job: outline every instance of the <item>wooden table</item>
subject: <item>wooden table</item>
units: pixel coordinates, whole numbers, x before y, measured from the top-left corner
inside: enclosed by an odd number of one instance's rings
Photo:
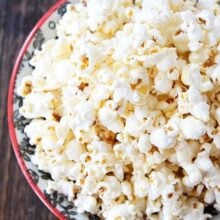
[[[7,126],[7,93],[10,76],[16,57],[25,39],[32,28],[47,9],[54,4],[57,0],[0,0],[0,99],[0,175],[0,220],[47,220],[56,219],[37,197],[26,181],[18,165],[12,149]]]

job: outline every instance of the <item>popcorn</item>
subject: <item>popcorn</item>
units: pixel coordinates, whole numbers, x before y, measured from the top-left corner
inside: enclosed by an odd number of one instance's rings
[[[108,201],[109,200],[113,200],[120,196],[121,194],[121,186],[119,181],[113,176],[106,176],[103,181],[103,182],[98,183],[97,187],[96,185],[97,190],[101,192],[100,195],[101,193],[100,197],[104,200]]]
[[[169,19],[172,15],[171,11],[169,7],[168,2],[161,0],[160,0],[157,2],[144,0],[142,3],[143,11],[142,13],[143,19],[147,24],[153,26],[153,27],[157,26],[156,27],[164,25],[167,23],[168,23]]]
[[[176,159],[180,164],[182,167],[184,164],[188,164],[191,163],[193,158],[197,155],[197,151],[196,147],[186,143],[187,142],[180,142],[177,149],[176,150]]]
[[[29,123],[24,129],[30,144],[35,146],[35,151],[31,158],[32,162],[41,170],[50,173],[52,180],[47,181],[47,194],[56,191],[65,195],[75,206],[79,213],[88,212],[109,220],[164,219],[208,219],[210,215],[204,213],[204,207],[208,204],[213,204],[216,209],[220,211],[220,172],[218,160],[220,153],[220,134],[219,130],[220,116],[219,97],[220,65],[220,7],[216,0],[132,0],[89,0],[74,4],[68,4],[67,11],[56,26],[58,38],[49,41],[42,45],[42,50],[36,51],[30,63],[34,68],[31,75],[18,77],[18,93],[24,100],[18,112],[28,119],[25,123]]]
[[[77,210],[81,213],[86,212],[84,211],[89,212],[93,214],[96,214],[97,212],[97,203],[96,199],[92,196],[90,196],[80,195],[75,201],[75,203],[74,203],[78,208]]]
[[[169,120],[165,126],[164,128],[166,132],[169,137],[175,137],[179,134],[180,128],[180,124],[181,120],[177,115],[173,115]]]
[[[220,194],[218,189],[215,189],[214,192],[215,193],[216,205],[214,206],[219,212],[220,208]]]
[[[172,53],[166,57],[161,61],[157,64],[157,69],[161,72],[167,72],[171,69],[175,67],[176,67],[177,63],[177,56],[175,52],[173,50],[173,55]]]
[[[119,219],[127,220],[126,219],[134,220],[136,219],[136,215],[135,206],[130,204],[119,204],[121,205],[117,205],[113,206],[104,212],[103,215],[104,216],[106,220],[116,219],[120,218]]]
[[[201,136],[205,134],[206,130],[205,124],[201,121],[197,119],[192,116],[189,116],[182,120],[181,125],[181,129],[186,139],[195,139],[195,140],[200,138]]]
[[[187,91],[188,92],[179,92],[178,95],[178,108],[180,112],[184,114],[189,113],[190,113],[195,117],[205,122],[208,122],[209,118],[209,105],[205,102],[203,97],[201,94],[195,87],[191,86],[190,87]]]
[[[141,178],[141,180],[138,180],[134,182],[134,194],[140,198],[143,198],[147,196],[149,192],[149,180],[145,177],[146,178]]]
[[[157,128],[159,129],[156,129],[152,132],[150,136],[150,140],[151,144],[155,145],[156,146],[161,149],[166,149],[174,147],[175,143],[175,140],[172,138],[168,136],[167,135],[163,129]]]
[[[149,200],[147,201],[146,210],[146,214],[150,216],[154,214],[152,213],[156,213],[160,212],[161,208],[161,204],[159,200]]]
[[[215,198],[214,191],[211,189],[209,190],[205,193],[205,196],[204,201],[209,204],[212,204],[214,202]]]
[[[166,74],[165,74],[161,72],[161,73],[156,76],[155,79],[155,87],[156,91],[163,93],[167,93],[172,87],[172,80],[169,79]]]
[[[132,193],[131,184],[127,181],[123,181],[121,184],[122,189],[122,193],[130,198],[132,197]]]
[[[68,60],[64,60],[60,62],[59,61],[56,65],[55,63],[55,73],[54,71],[55,76],[57,79],[57,81],[64,84],[68,82],[68,80],[70,80],[73,76],[74,78],[74,74],[73,70],[74,68],[72,63]]]
[[[58,191],[66,195],[68,195],[68,200],[71,201],[74,197],[73,186],[74,188],[73,182],[64,180],[58,180],[57,182],[51,181],[48,182],[47,191],[47,193],[50,193],[56,190],[57,191]]]
[[[100,26],[104,23],[110,13],[110,9],[112,8],[114,2],[112,1],[110,1],[106,2],[101,0],[99,1],[89,1],[88,4],[88,14],[89,20],[88,18],[89,23],[89,27],[92,31],[96,31],[99,27]],[[105,14],[108,13],[107,15]]]
[[[24,97],[30,93],[32,92],[32,76],[26,76],[22,79],[21,83],[20,87],[19,87],[17,92],[18,94],[19,95],[23,97]]]
[[[85,31],[87,30],[88,26],[87,20],[86,18],[85,11],[84,7],[81,6],[81,4],[75,4],[73,8],[72,5],[67,5],[68,11],[70,11],[73,13],[65,13],[61,20],[60,21],[57,25],[57,31],[58,37],[62,37],[66,34],[70,36],[72,40],[76,41],[81,34]]]
[[[213,26],[214,15],[213,12],[212,12],[208,10],[203,10],[197,14],[197,19],[204,25],[207,30],[208,28],[208,30],[212,28]]]
[[[75,110],[72,116],[71,115],[71,120],[70,122],[72,130],[74,130],[75,125],[76,126],[82,129],[88,130],[87,129],[93,124],[94,120],[95,120],[94,115],[92,104],[91,102],[81,102],[76,105],[74,110]]]
[[[101,123],[103,125],[108,129],[111,131],[116,132],[121,132],[123,129],[123,125],[122,121],[118,118],[116,111],[111,110],[110,108],[104,107],[99,110],[99,120]]]
[[[220,149],[220,134],[216,134],[215,136],[214,134],[213,142],[218,149]]]
[[[207,69],[207,75],[209,75],[214,82],[216,82],[220,80],[220,79],[219,73],[220,65],[215,65]]]
[[[138,150],[143,153],[147,153],[151,148],[152,147],[150,142],[150,138],[149,135],[145,134],[143,135],[141,135],[138,141],[137,146]]]
[[[209,106],[208,104],[204,102],[201,102],[197,104],[192,107],[191,114],[196,117],[196,118],[201,120],[205,122],[207,122],[209,119]]]
[[[190,107],[191,107],[188,96],[187,97],[187,93],[183,92],[178,92],[178,111],[183,114],[189,113]]]
[[[177,69],[175,69],[167,73],[167,75],[168,79],[173,80],[178,80],[179,76],[179,73]]]
[[[189,48],[191,51],[195,51],[201,48],[204,45],[201,43],[199,43],[203,41],[203,32],[201,26],[196,23],[193,24],[190,24],[190,25],[187,31],[188,38],[190,42],[189,43]]]
[[[204,172],[208,172],[213,166],[213,164],[209,157],[209,152],[205,151],[198,153],[197,160],[196,158],[195,163],[200,170]]]
[[[214,0],[199,0],[198,3],[198,8],[201,9],[212,9],[214,6],[216,1]]]
[[[108,89],[103,85],[98,85],[95,90],[92,96],[94,97],[92,98],[96,101],[102,101],[106,99],[108,99],[108,98],[110,94]]]
[[[130,115],[127,119],[126,121],[125,130],[128,134],[132,136],[139,137],[139,136],[142,132],[141,123],[140,121],[136,119],[134,115]]]
[[[194,87],[198,88],[202,82],[202,80],[198,66],[199,65],[194,64],[190,64],[192,65],[185,66],[183,70],[182,76],[182,80],[184,84],[191,86],[196,86]]]
[[[213,188],[214,187],[218,187],[218,183],[220,179],[220,175],[219,173],[220,169],[215,167],[214,165],[209,171],[209,173],[206,173],[205,177],[204,178],[204,183],[205,185]]]
[[[164,38],[159,30],[155,28],[152,28],[150,31],[150,35],[151,35],[153,39],[155,39],[158,44],[162,46],[165,45],[166,41],[166,39]]]
[[[185,185],[189,187],[192,187],[198,184],[202,181],[202,175],[200,171],[197,167],[196,165],[192,164],[186,164],[184,167],[184,169],[188,175],[188,176],[183,179]]]
[[[174,37],[173,35],[173,38],[174,44],[178,51],[182,52],[183,53],[189,51],[189,40],[186,33],[180,31],[178,34],[178,31]]]
[[[188,220],[192,219],[196,218],[194,219],[199,219],[204,220],[211,217],[210,216],[209,214],[203,214],[204,210],[204,209],[203,205],[200,205],[200,207],[192,209],[189,213],[184,216],[184,219]]]
[[[173,219],[171,218],[175,219],[175,217],[181,215],[181,211],[182,211],[180,207],[181,207],[181,202],[179,201],[173,200],[175,201],[164,203],[164,204],[159,216],[161,217],[159,218],[168,219]]]
[[[77,162],[80,160],[80,155],[82,155],[85,151],[84,147],[80,144],[74,141],[70,141],[67,145],[66,150],[65,148],[65,153],[68,159]]]
[[[150,200],[154,200],[153,201],[159,198],[161,195],[168,194],[170,193],[166,191],[170,191],[170,188],[172,188],[172,185],[175,185],[176,181],[173,177],[172,173],[171,173],[165,169],[160,170],[162,171],[155,171],[151,172],[150,177],[152,180],[150,185],[149,194],[148,196]]]
[[[50,118],[52,114],[52,112],[51,108],[53,105],[52,100],[53,102],[54,97],[52,93],[48,93],[42,94],[44,93],[39,93],[33,94],[35,93],[31,93],[27,95],[24,101],[23,105],[20,109],[20,113],[24,115],[25,117],[30,119],[33,118],[42,118],[40,117],[46,118]]]
[[[133,47],[136,48],[140,47],[146,40],[147,39],[149,39],[148,32],[146,26],[142,24],[137,24],[139,23],[135,24],[133,28],[134,28],[133,31],[134,38],[133,43]]]
[[[73,53],[72,53],[70,58],[72,62],[76,65],[76,74],[86,73],[90,73],[93,71],[94,71],[96,65],[98,65],[102,60],[102,54],[99,48],[97,48],[94,44],[81,41],[79,41],[78,44],[75,45]]]
[[[30,139],[29,141],[31,145],[33,145],[37,144],[37,143],[44,135],[49,133],[48,127],[47,123],[45,126],[44,120],[40,119],[36,119],[36,120],[31,121],[31,123],[25,127],[25,132]]]
[[[200,103],[203,99],[202,95],[201,94],[194,86],[190,86],[188,91],[187,92],[187,93],[190,103],[194,105],[195,104]]]
[[[93,177],[92,179],[91,176],[87,176],[85,179],[84,185],[82,187],[81,194],[83,195],[87,194],[85,195],[93,195],[95,191],[96,183],[97,185],[97,179],[96,181]]]

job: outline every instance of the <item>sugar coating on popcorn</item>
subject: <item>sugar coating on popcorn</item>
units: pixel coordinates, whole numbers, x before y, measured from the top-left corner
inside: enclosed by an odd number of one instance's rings
[[[210,215],[204,213],[204,208],[211,204],[220,211],[220,81],[220,8],[216,0],[135,0],[88,0],[81,3],[68,5],[67,12],[60,21],[57,27],[58,38],[50,40],[44,44],[41,51],[36,51],[31,63],[35,68],[30,76],[24,77],[18,92],[24,99],[23,105],[20,109],[21,114],[32,121],[25,129],[32,145],[36,145],[35,155],[31,159],[40,169],[50,173],[53,180],[48,181],[48,194],[55,190],[66,195],[70,201],[73,201],[79,212],[89,212],[103,217],[108,220],[129,219],[173,219],[207,219]]]

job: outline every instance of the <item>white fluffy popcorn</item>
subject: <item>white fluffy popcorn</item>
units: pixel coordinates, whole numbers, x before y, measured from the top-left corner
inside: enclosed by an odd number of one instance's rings
[[[144,134],[142,135],[141,135],[138,141],[137,146],[138,150],[143,153],[147,153],[151,148],[152,147],[150,142],[150,138],[149,135],[145,134]]]
[[[74,203],[78,209],[77,210],[81,213],[86,212],[84,211],[94,214],[97,212],[97,203],[96,198],[92,196],[80,195],[79,195],[75,201],[75,203]]]
[[[120,182],[115,178],[117,177],[110,176],[106,176],[103,181],[97,184],[96,188],[99,192],[100,190],[101,197],[102,199],[107,201],[116,199],[118,197],[121,195],[121,186]]]
[[[192,116],[189,116],[182,120],[181,125],[181,129],[186,139],[191,139],[195,140],[200,138],[201,136],[205,134],[206,130],[206,128],[205,124],[201,121]]]
[[[30,122],[24,129],[29,139],[30,144],[36,146],[32,161],[39,169],[51,174],[52,180],[48,181],[47,194],[56,191],[67,196],[69,201],[74,203],[79,213],[88,212],[108,220],[175,219],[207,219],[210,215],[204,213],[204,208],[211,204],[220,211],[220,171],[219,167],[220,145],[220,105],[219,87],[220,75],[220,8],[216,0],[107,0],[88,0],[75,4],[69,4],[66,12],[57,26],[57,39],[53,39],[43,44],[41,52],[36,50],[30,64],[35,67],[31,75],[23,78],[17,92],[24,99],[19,111]]]
[[[80,144],[73,140],[69,142],[68,143],[66,147],[65,152],[65,153],[68,159],[71,160],[75,161],[76,162],[80,160],[80,156],[85,152],[85,148]]]
[[[109,108],[105,107],[104,107],[99,110],[99,120],[101,124],[105,126],[105,127],[111,131],[115,132],[121,132],[123,129],[123,124],[121,120],[119,118],[116,112]]]
[[[160,72],[155,78],[154,84],[155,82],[155,87],[156,91],[163,93],[166,93],[171,90],[172,86],[172,82],[173,84],[172,80],[170,80],[164,72]]]
[[[27,118],[42,118],[40,117],[46,118],[50,118],[52,114],[53,103],[54,95],[51,93],[44,94],[44,93],[31,93],[27,95],[24,101],[23,105],[20,109],[20,113],[26,117]]]
[[[156,129],[151,133],[150,138],[151,144],[152,144],[156,146],[160,149],[166,149],[174,147],[175,143],[175,140],[171,137],[169,137],[163,129],[159,128],[157,129]]]
[[[194,187],[194,186],[199,184],[202,180],[202,176],[201,172],[197,166],[193,164],[186,164],[185,166],[184,164],[184,169],[186,172],[188,176],[186,176],[183,180],[186,186],[190,187]]]
[[[114,205],[108,209],[103,213],[103,217],[104,216],[106,220],[118,219],[127,220],[125,219],[135,220],[137,217],[136,213],[135,206],[131,204],[120,204],[118,205]]]
[[[74,130],[76,126],[77,127],[80,129],[84,130],[88,130],[90,126],[91,126],[95,119],[94,112],[92,104],[92,101],[88,102],[84,101],[86,102],[81,102],[77,104],[74,108],[73,115],[69,118],[71,118],[70,123],[72,130]]]
[[[72,182],[64,180],[60,180],[56,182],[52,181],[49,181],[48,183],[47,192],[50,193],[55,190],[66,195],[68,195],[68,199],[71,201],[74,197],[74,192],[73,187],[74,189],[74,184]]]

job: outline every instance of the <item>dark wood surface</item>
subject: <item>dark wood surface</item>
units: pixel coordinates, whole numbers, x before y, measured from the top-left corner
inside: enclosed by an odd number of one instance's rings
[[[7,126],[7,93],[10,76],[16,57],[24,41],[28,34],[39,19],[56,1],[57,0],[0,0],[0,220],[49,220],[56,219],[43,204],[31,189],[24,177],[18,165],[12,149]]]

